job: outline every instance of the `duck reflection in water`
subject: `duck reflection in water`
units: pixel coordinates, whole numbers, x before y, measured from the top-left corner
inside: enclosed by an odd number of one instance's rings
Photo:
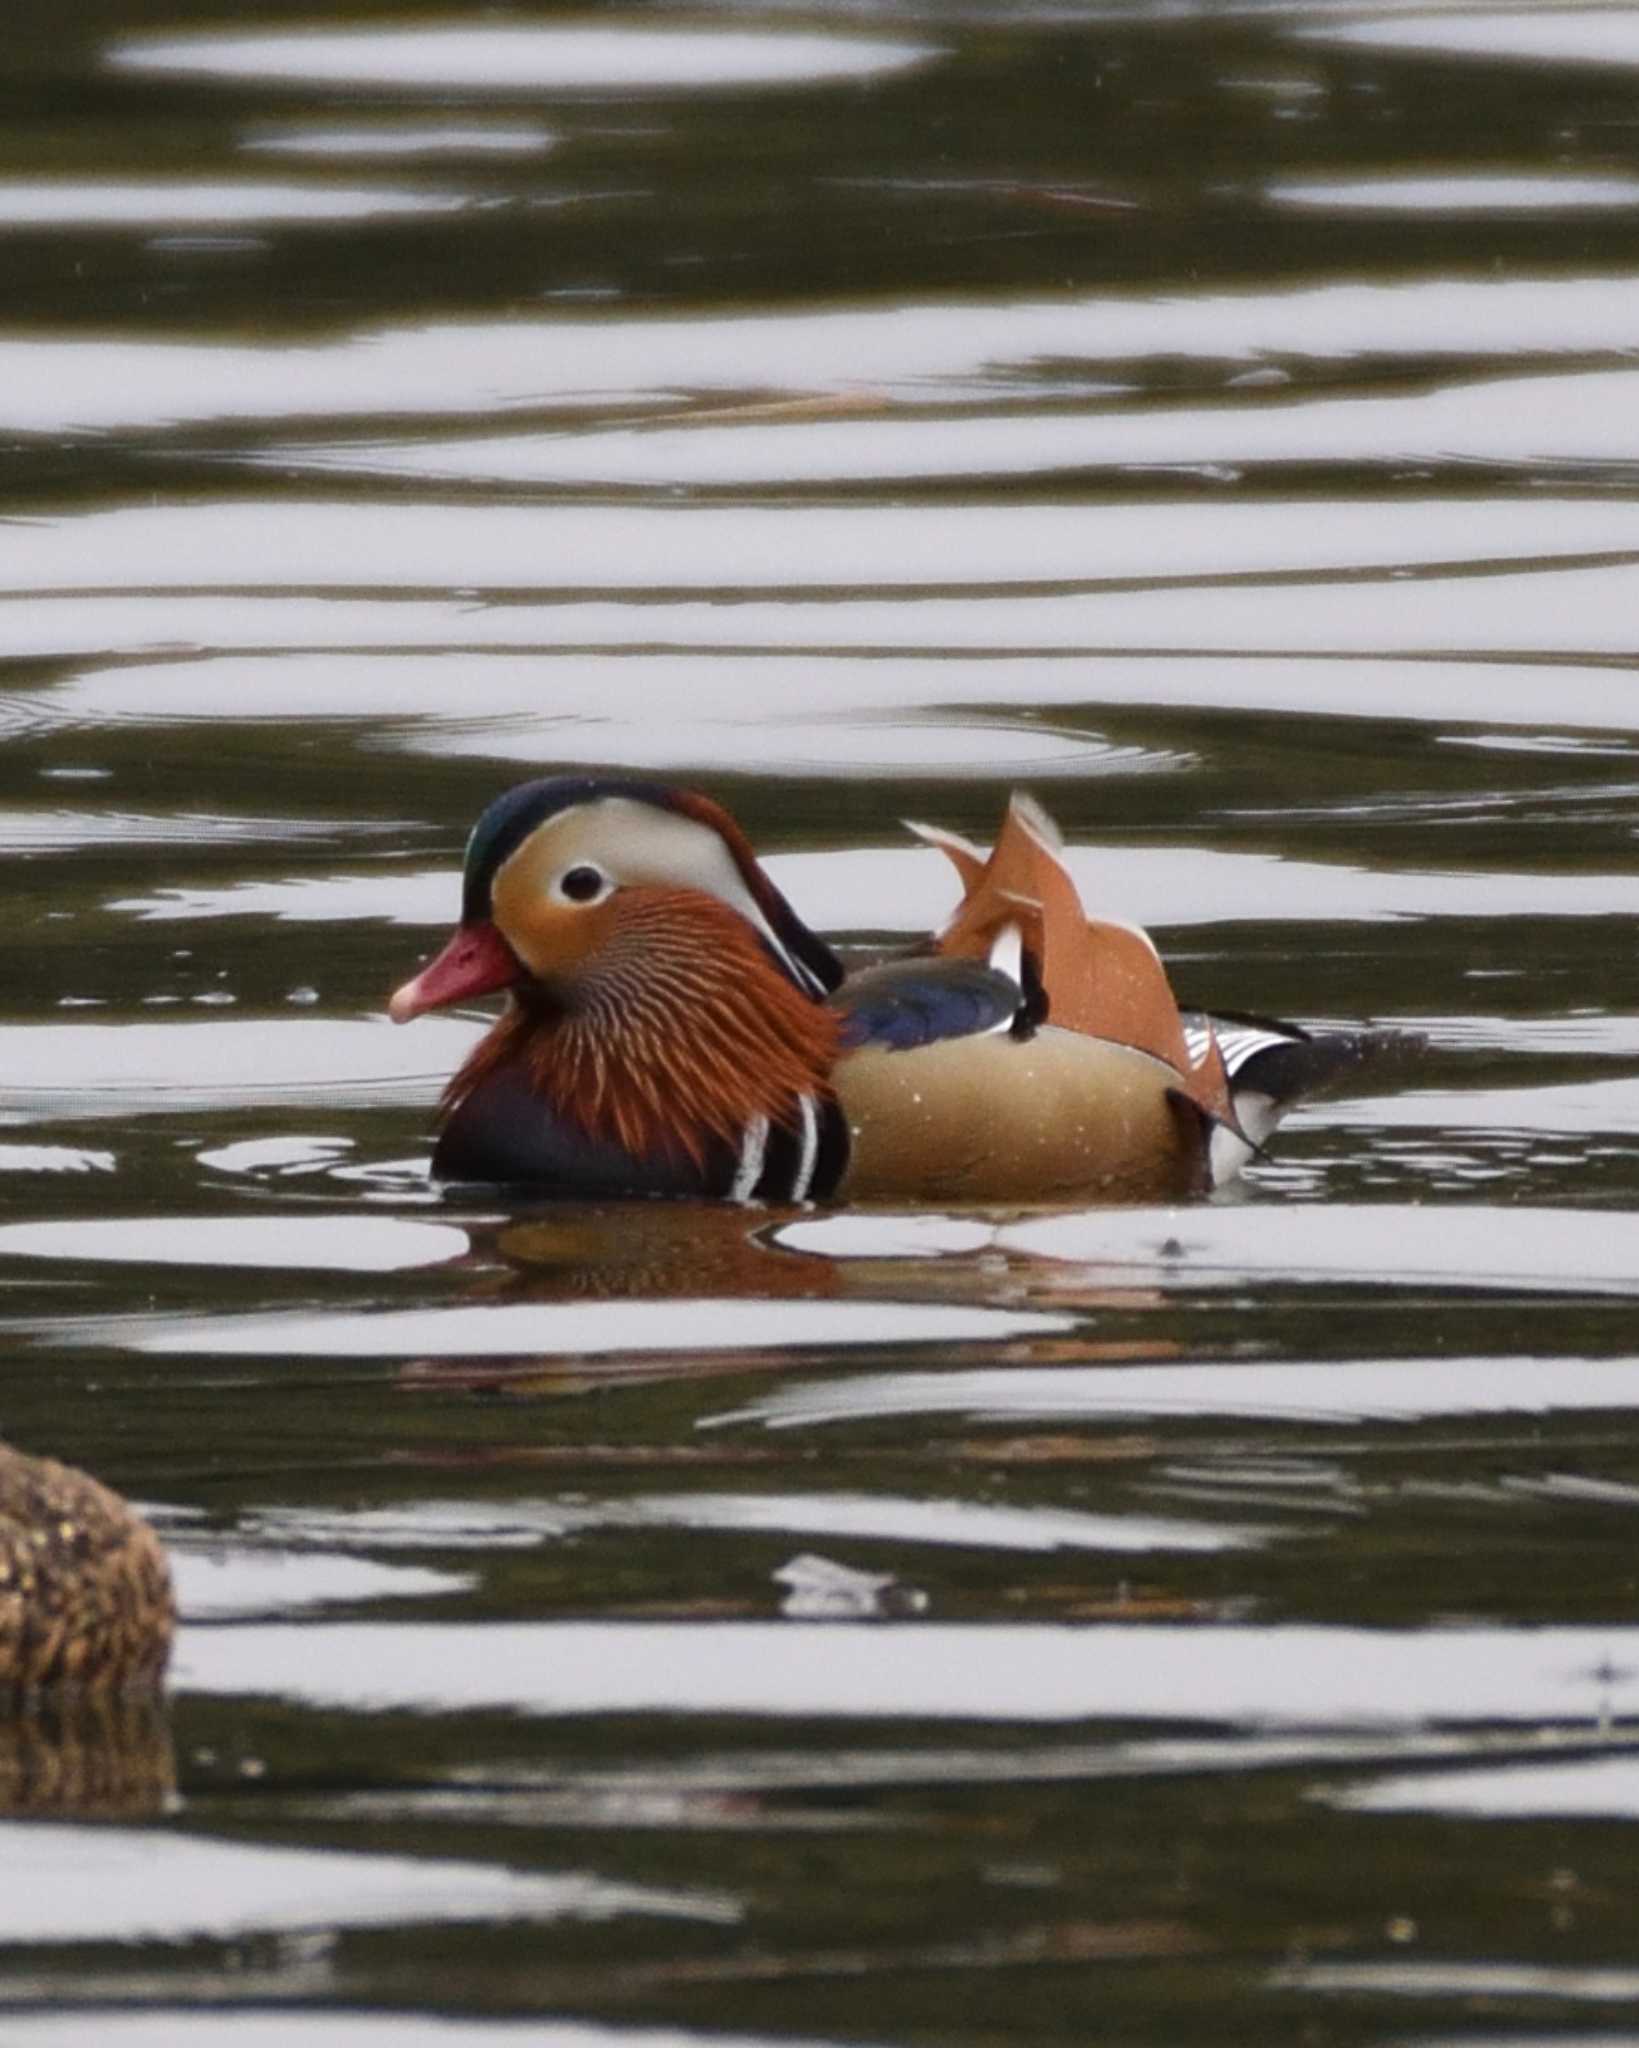
[[[778,1309],[830,1303],[939,1310],[1007,1307],[1144,1313],[1164,1306],[1167,1296],[1101,1262],[1041,1256],[997,1241],[974,1219],[986,1242],[970,1250],[917,1252],[879,1243],[864,1257],[788,1243],[787,1230],[813,1212],[748,1210],[735,1204],[634,1203],[544,1204],[503,1223],[469,1224],[472,1299],[500,1306],[675,1301],[681,1317],[660,1332],[646,1322],[625,1346],[545,1354],[419,1358],[402,1369],[402,1384],[490,1389],[516,1395],[571,1395],[609,1384],[727,1377],[783,1369],[810,1357],[800,1316],[778,1317]],[[1076,1332],[941,1339],[940,1358],[945,1363],[1028,1364],[1119,1362],[1177,1356],[1176,1342],[1123,1325],[1121,1334]],[[713,1309],[748,1301],[775,1309],[766,1344],[712,1343]],[[906,1341],[874,1334],[867,1315],[850,1340],[827,1335],[825,1344]],[[894,1219],[878,1219],[891,1239]]]
[[[461,923],[442,952],[390,1000],[397,1022],[463,999],[505,990],[506,1011],[448,1085],[432,1171],[440,1181],[503,1184],[551,1197],[709,1196],[738,1201],[1027,1203],[1199,1197],[1236,1176],[1296,1098],[1358,1066],[1379,1044],[1373,1033],[1310,1034],[1291,1024],[1181,1012],[1153,944],[1137,927],[1086,916],[1052,822],[1029,798],[1014,797],[990,855],[948,833],[918,828],[954,864],[964,895],[954,914],[922,949],[851,973],[778,891],[730,814],[704,796],[644,782],[568,776],[528,783],[497,798],[476,822],[465,853]]]

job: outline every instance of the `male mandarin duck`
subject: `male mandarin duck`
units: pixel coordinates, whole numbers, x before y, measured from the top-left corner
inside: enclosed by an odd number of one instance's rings
[[[157,1536],[123,1499],[81,1471],[0,1445],[0,1698],[8,1703],[46,1694],[92,1695],[157,1687],[163,1674],[173,1637],[175,1613],[168,1566]]]
[[[777,1202],[930,1201],[1029,1203],[1087,1199],[1169,1199],[1206,1193],[1244,1165],[1293,1099],[1363,1058],[1373,1034],[1309,1034],[1292,1025],[1181,1014],[1154,946],[1137,927],[1088,919],[1063,861],[1057,829],[1030,798],[1014,797],[991,855],[948,833],[912,827],[956,866],[964,899],[923,956],[898,958],[852,973],[790,907],[727,812],[707,797],[641,781],[568,776],[531,782],[504,793],[480,816],[465,850],[461,923],[439,955],[390,999],[395,1022],[463,999],[505,989],[507,1010],[448,1084],[432,1169],[438,1180],[516,1184],[567,1197],[700,1196]]]

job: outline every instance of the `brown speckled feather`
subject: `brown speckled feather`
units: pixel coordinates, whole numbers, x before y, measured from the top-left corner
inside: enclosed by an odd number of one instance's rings
[[[168,1566],[156,1535],[120,1497],[85,1474],[52,1460],[29,1458],[0,1445],[0,1691],[23,1695],[62,1689],[86,1693],[156,1686],[162,1678],[174,1631],[175,1611]]]

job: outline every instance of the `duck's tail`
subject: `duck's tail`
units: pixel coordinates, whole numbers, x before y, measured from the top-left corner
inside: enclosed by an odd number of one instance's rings
[[[1277,1124],[1298,1101],[1347,1084],[1360,1073],[1402,1062],[1424,1050],[1427,1041],[1416,1032],[1385,1029],[1311,1031],[1292,1023],[1253,1014],[1191,1011],[1183,1014],[1185,1033],[1194,1047],[1215,1046],[1224,1064],[1235,1112],[1236,1129],[1221,1128],[1211,1134],[1210,1159],[1214,1184],[1221,1184],[1259,1153]]]

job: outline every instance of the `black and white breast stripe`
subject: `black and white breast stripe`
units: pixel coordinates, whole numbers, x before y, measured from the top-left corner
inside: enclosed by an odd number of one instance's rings
[[[726,1191],[731,1200],[798,1203],[824,1200],[834,1193],[846,1167],[849,1148],[847,1123],[837,1103],[805,1094],[797,1099],[797,1116],[791,1126],[772,1125],[767,1117],[757,1116],[743,1132],[731,1184]]]
[[[777,956],[791,977],[809,995],[822,1001],[830,992],[831,986],[805,959],[788,949],[776,939],[774,945]]]

